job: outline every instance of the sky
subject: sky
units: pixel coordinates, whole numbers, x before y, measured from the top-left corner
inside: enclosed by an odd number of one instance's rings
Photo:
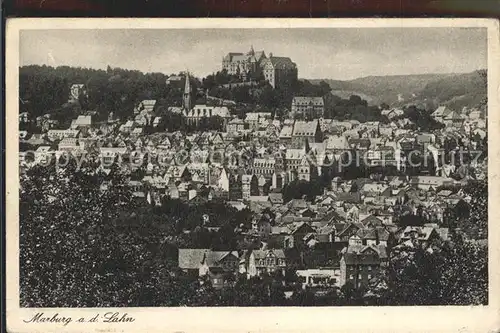
[[[168,75],[187,70],[200,78],[220,70],[222,57],[229,52],[247,52],[253,44],[254,51],[263,50],[276,56],[288,56],[298,65],[299,78],[345,80],[374,75],[395,75],[437,73],[462,73],[487,68],[487,30],[483,28],[441,28],[376,28],[252,29],[177,29],[163,30],[137,29],[39,30],[22,30],[20,36],[20,66],[33,64],[55,66],[66,65],[104,69],[108,66],[152,72],[160,72]]]

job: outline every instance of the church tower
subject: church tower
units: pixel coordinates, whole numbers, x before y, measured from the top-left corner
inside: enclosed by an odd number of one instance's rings
[[[191,92],[192,92],[189,78],[189,74],[190,73],[186,72],[185,86],[183,96],[183,106],[185,110],[191,110],[192,104],[192,97]]]

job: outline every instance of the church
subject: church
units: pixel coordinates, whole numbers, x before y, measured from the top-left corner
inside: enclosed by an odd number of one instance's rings
[[[204,104],[198,104],[193,106],[193,97],[191,84],[189,78],[189,73],[186,73],[185,88],[184,86],[182,115],[186,118],[188,124],[198,125],[201,119],[213,117],[218,116],[222,118],[225,126],[227,122],[231,117],[231,115],[228,108],[224,106],[212,106]]]

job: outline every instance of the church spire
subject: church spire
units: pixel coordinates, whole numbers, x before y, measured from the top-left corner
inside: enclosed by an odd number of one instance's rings
[[[184,94],[189,93],[191,93],[191,89],[189,77],[189,72],[186,71],[186,79],[185,83]]]
[[[191,109],[191,91],[192,93],[189,76],[189,72],[186,71],[185,86],[183,96],[183,105],[184,109],[189,110]]]

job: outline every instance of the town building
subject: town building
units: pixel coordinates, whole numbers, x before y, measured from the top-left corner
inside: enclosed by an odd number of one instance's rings
[[[317,268],[301,270],[297,270],[296,273],[302,286],[302,289],[305,289],[313,287],[335,287],[340,288],[340,270],[337,266],[337,268]]]
[[[297,148],[306,146],[309,143],[322,142],[323,136],[318,120],[314,120],[312,121],[295,121],[293,126],[293,130],[291,136],[291,143],[293,147]]]
[[[166,84],[167,86],[171,86],[177,88],[182,88],[182,82],[185,78],[184,76],[178,75],[170,75],[166,80]]]
[[[243,80],[247,80],[252,77],[256,77],[262,72],[262,68],[261,64],[264,59],[267,59],[264,51],[254,52],[253,45],[247,53],[231,52],[224,56],[222,60],[222,70],[226,71],[229,75],[236,75],[240,76]]]
[[[271,52],[268,57],[262,61],[262,68],[265,80],[275,89],[289,87],[298,80],[298,71],[297,66],[290,58],[286,57],[274,57]]]
[[[80,130],[87,133],[88,129],[92,126],[92,116],[88,115],[79,115],[76,119],[72,121],[70,128],[76,130]]]
[[[271,119],[271,113],[269,112],[250,112],[245,115],[245,124],[249,126],[247,127],[252,130],[257,130],[264,121]]]
[[[442,120],[446,126],[460,127],[462,126],[464,122],[466,117],[463,115],[455,111],[452,111],[442,117]]]
[[[257,175],[258,176],[262,175],[266,177],[271,178],[276,169],[276,160],[273,158],[255,158],[253,161],[252,170],[253,174]]]
[[[444,119],[449,113],[454,112],[445,106],[439,106],[431,115],[435,120],[440,122],[444,122]]]
[[[83,151],[83,145],[79,142],[77,138],[72,138],[66,137],[61,140],[58,145],[58,150],[61,151],[71,152],[78,151]]]
[[[87,92],[85,84],[72,84],[70,88],[70,92],[69,99],[70,102],[75,102],[79,100],[80,96],[87,96]]]
[[[285,270],[287,266],[286,257],[283,249],[271,249],[267,250],[248,250],[241,256],[239,272],[247,275],[248,278],[265,274],[272,274],[278,271],[280,271],[283,276],[285,275]]]
[[[67,129],[61,130],[51,129],[47,131],[47,138],[51,140],[51,141],[60,140],[64,138],[75,138],[79,136],[80,131],[75,129]]]
[[[236,118],[229,121],[226,126],[226,132],[229,133],[237,133],[243,131],[245,128],[245,123],[242,119]]]
[[[224,126],[228,122],[231,117],[228,107],[222,106],[196,105],[191,109],[184,109],[182,114],[186,119],[189,124],[199,124],[202,119],[206,119],[217,116],[222,118]]]
[[[231,286],[239,267],[239,256],[237,251],[215,251],[208,249],[179,249],[178,256],[178,267],[185,272],[192,276],[201,278],[205,277],[209,278],[214,288],[219,289],[226,287]]]
[[[324,101],[322,97],[303,97],[297,96],[293,98],[291,108],[291,114],[294,116],[301,115],[305,119],[309,119],[307,120],[322,118],[324,115]]]
[[[135,107],[134,112],[135,114],[142,113],[152,113],[154,109],[156,104],[156,100],[143,100]]]
[[[259,190],[258,177],[255,175],[243,175],[241,178],[241,185],[242,197],[244,200],[248,200],[252,196],[258,196],[259,194]]]
[[[29,116],[28,112],[23,112],[19,113],[19,122],[22,123],[28,123],[29,121]]]
[[[340,263],[340,285],[342,286],[349,282],[354,288],[358,288],[362,286],[368,286],[370,280],[377,275],[381,268],[387,260],[386,246],[362,245],[356,244],[358,245],[350,245],[344,250]]]

